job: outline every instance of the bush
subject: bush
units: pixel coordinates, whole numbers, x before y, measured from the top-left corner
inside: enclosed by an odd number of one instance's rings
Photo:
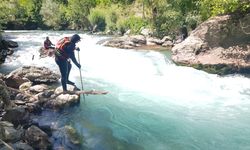
[[[180,28],[184,21],[184,16],[181,15],[181,13],[173,10],[166,10],[162,15],[157,17],[154,26],[156,29],[156,33],[158,37],[162,37],[166,35],[175,34],[177,34],[173,32],[178,32],[179,28]]]
[[[118,30],[122,33],[126,32],[126,30],[130,29],[131,31],[131,33],[139,33],[142,27],[144,27],[148,25],[147,21],[146,21],[142,19],[143,18],[137,17],[132,16],[128,18],[123,20],[119,20],[118,23]]]
[[[104,15],[103,16],[103,12],[99,11],[100,10],[93,9],[90,13],[89,17],[88,17],[92,25],[96,27],[94,28],[98,31],[105,31],[106,27],[107,23],[106,25],[106,19]]]
[[[199,25],[201,21],[201,16],[197,15],[189,14],[186,16],[185,22],[187,23],[188,27],[189,27],[193,30],[197,27],[198,23]]]

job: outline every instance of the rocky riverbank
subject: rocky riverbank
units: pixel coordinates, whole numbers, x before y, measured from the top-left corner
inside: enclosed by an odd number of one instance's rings
[[[191,66],[198,69],[204,70],[211,73],[221,74],[222,75],[235,73],[250,74],[250,17],[250,13],[243,16],[227,15],[214,17],[206,21],[201,24],[193,31],[191,33],[187,39],[180,43],[175,45],[172,49],[172,58],[175,63],[182,65]]]
[[[142,30],[141,34],[139,35],[133,35],[125,34],[125,35],[121,37],[117,37],[108,39],[98,42],[98,44],[101,44],[105,46],[114,47],[125,49],[144,49],[161,50],[168,49],[172,47],[176,42],[180,42],[180,40],[179,40],[175,42],[173,40],[170,36],[166,36],[161,39],[155,37],[149,36],[151,35],[149,31]]]
[[[51,141],[50,137],[54,131],[63,130],[63,132],[73,146],[80,148],[80,141],[76,138],[77,136],[75,131],[71,126],[66,126],[62,129],[59,129],[51,125],[48,126],[40,125],[31,118],[32,114],[39,114],[45,109],[57,110],[61,110],[68,107],[80,103],[80,95],[73,93],[77,89],[73,86],[68,85],[69,91],[72,91],[71,94],[67,93],[63,93],[61,87],[56,88],[59,80],[59,75],[54,73],[47,68],[39,67],[27,66],[16,70],[6,75],[0,74],[0,140],[0,149],[23,149],[27,150],[38,149],[49,149],[56,148]],[[57,148],[63,149],[66,145],[57,145]]]
[[[172,39],[171,37],[167,36],[161,39],[155,38],[150,36],[149,32],[144,31],[139,35],[125,35],[121,37],[113,38],[102,41],[99,44],[106,46],[121,48],[126,49],[139,49],[141,48],[146,49],[161,50],[172,49],[172,59],[175,63],[179,65],[183,65],[192,67],[212,73],[223,75],[235,73],[246,74],[250,74],[250,13],[244,15],[240,14],[236,14],[213,17],[199,25],[195,30],[191,31],[190,35],[183,41],[179,38],[180,39]]]

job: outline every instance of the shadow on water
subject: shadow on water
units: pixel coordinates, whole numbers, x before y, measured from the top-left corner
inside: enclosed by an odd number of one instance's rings
[[[52,130],[52,134],[50,138],[53,144],[54,149],[62,148],[69,149],[100,150],[144,150],[144,148],[138,145],[119,139],[113,135],[112,130],[108,128],[95,125],[83,115],[80,119],[78,115],[73,115],[81,112],[81,111],[78,105],[61,111],[57,112],[49,110],[44,110],[41,114],[36,116],[32,116],[34,122],[37,122],[41,126],[49,126]],[[67,132],[67,128],[70,127],[76,132],[72,141],[72,137]],[[73,141],[80,141],[74,143]]]

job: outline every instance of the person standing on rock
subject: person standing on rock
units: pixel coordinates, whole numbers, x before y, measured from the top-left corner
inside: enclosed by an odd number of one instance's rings
[[[77,34],[75,34],[71,37],[64,37],[63,39],[59,40],[57,44],[56,43],[55,59],[56,63],[59,67],[59,68],[61,75],[61,82],[63,90],[65,93],[67,90],[67,84],[70,84],[75,86],[75,83],[68,80],[70,72],[72,66],[70,62],[70,58],[76,66],[77,66],[80,70],[81,66],[77,61],[75,57],[74,50],[81,50],[78,48],[76,48],[76,43],[80,41],[81,37]]]

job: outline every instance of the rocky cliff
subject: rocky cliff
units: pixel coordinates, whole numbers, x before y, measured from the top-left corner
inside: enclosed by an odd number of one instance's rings
[[[214,17],[206,21],[201,24],[194,30],[190,33],[189,37],[182,42],[175,45],[172,49],[172,60],[178,64],[190,66],[207,71],[207,72],[220,74],[243,73],[250,74],[250,13],[238,16],[232,15],[227,15]]]

